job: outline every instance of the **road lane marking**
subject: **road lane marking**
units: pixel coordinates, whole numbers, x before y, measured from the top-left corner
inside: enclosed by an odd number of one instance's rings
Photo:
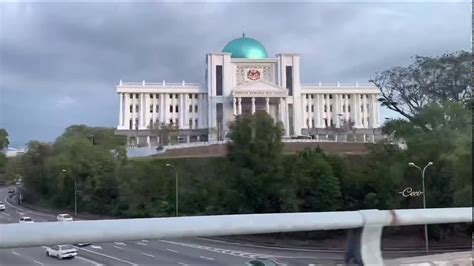
[[[188,266],[188,264],[181,262],[178,261],[177,263],[183,266]]]
[[[11,253],[17,255],[17,256],[21,256],[22,255],[14,251],[11,251]]]
[[[76,256],[76,258],[92,264],[96,266],[103,266],[103,264],[101,264],[95,261],[79,256]]]
[[[155,256],[150,254],[144,253],[140,253],[143,255],[151,257],[155,257]]]
[[[94,245],[89,246],[94,249],[102,249],[102,247],[100,246]]]
[[[124,248],[117,246],[113,245],[114,248],[121,249],[122,250]]]
[[[97,252],[83,248],[80,248],[81,250],[92,253],[98,255],[102,256],[115,260],[125,263],[135,266],[138,266],[138,264],[118,258],[111,256],[98,252]]]
[[[126,246],[128,245],[122,242],[114,242],[114,244],[119,245]]]
[[[168,251],[176,253],[180,253],[180,252],[175,250],[169,249],[165,249]]]
[[[147,244],[140,242],[136,242],[136,244],[140,245],[147,246]]]
[[[140,240],[143,242],[150,242],[147,240]]]
[[[213,261],[214,259],[215,258],[206,257],[204,256],[200,256],[200,258]]]
[[[44,264],[38,261],[34,260],[32,261],[38,264],[43,265],[44,265]]]

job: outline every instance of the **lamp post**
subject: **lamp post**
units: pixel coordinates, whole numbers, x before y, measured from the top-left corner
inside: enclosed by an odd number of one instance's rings
[[[175,171],[176,184],[175,193],[176,204],[175,205],[176,217],[178,217],[178,172],[175,166],[171,164],[167,163],[166,166],[168,167],[172,167]]]
[[[425,171],[429,166],[433,165],[433,162],[429,161],[426,166],[422,169],[414,163],[412,162],[408,163],[410,164],[408,165],[416,168],[420,170],[422,177],[422,183],[423,201],[423,207],[425,210],[426,206],[425,185]],[[424,225],[425,237],[425,249],[427,254],[429,253],[428,236],[427,224]]]
[[[74,211],[76,217],[77,215],[77,179],[75,174],[74,176]],[[68,170],[62,169],[62,172],[66,173],[67,171]]]

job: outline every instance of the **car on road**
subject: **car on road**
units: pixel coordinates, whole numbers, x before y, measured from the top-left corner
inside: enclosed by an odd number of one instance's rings
[[[247,262],[246,265],[251,266],[273,266],[282,265],[270,259],[264,258],[258,258]]]
[[[53,245],[55,246],[48,247],[46,251],[46,255],[48,256],[55,257],[59,259],[69,258],[73,258],[78,255],[77,254],[77,250],[74,246],[70,245]]]
[[[33,223],[35,222],[31,219],[33,218],[27,217],[22,217],[19,219],[19,223]]]
[[[15,189],[11,187],[11,188],[8,189],[8,193],[14,193],[15,191]]]
[[[58,214],[56,218],[57,218],[57,221],[65,222],[66,221],[73,221],[73,217],[71,215],[67,214]]]
[[[0,201],[0,211],[5,211],[6,208],[5,203]]]

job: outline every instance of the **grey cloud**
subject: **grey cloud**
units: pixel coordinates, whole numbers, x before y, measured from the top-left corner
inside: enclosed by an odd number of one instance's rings
[[[374,72],[409,63],[414,54],[436,55],[444,52],[470,48],[470,3],[336,3],[139,3],[128,2],[122,3],[14,3],[0,4],[0,72],[0,127],[6,127],[10,133],[13,145],[22,145],[31,139],[52,140],[69,124],[83,123],[91,125],[115,126],[117,118],[118,98],[114,91],[118,80],[139,81],[143,80],[158,81],[165,80],[177,82],[182,80],[204,83],[205,57],[206,52],[220,51],[229,40],[240,36],[242,32],[261,41],[271,56],[282,51],[301,53],[302,82],[351,82],[368,80]]]

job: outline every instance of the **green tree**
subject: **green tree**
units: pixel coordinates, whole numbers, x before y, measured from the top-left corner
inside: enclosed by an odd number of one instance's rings
[[[282,158],[282,146],[281,138],[283,130],[281,123],[275,123],[273,119],[265,112],[257,112],[253,115],[249,116],[239,116],[230,126],[230,137],[232,141],[229,145],[228,159],[230,164],[231,178],[229,185],[233,191],[229,196],[229,200],[234,203],[238,203],[238,206],[231,207],[233,212],[256,213],[267,212],[279,212],[283,199],[281,195],[284,188],[283,170],[281,166]]]
[[[2,150],[7,147],[8,147],[9,144],[8,133],[6,130],[7,129],[0,128],[0,150]]]

